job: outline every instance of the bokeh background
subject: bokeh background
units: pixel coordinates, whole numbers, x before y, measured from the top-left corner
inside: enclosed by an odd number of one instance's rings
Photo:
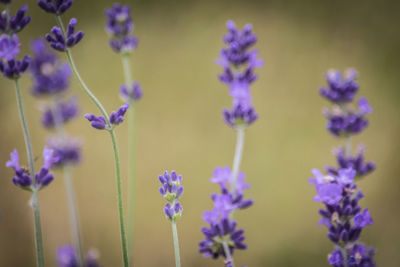
[[[264,67],[258,70],[259,79],[251,89],[259,116],[258,121],[247,130],[242,168],[252,186],[246,195],[255,199],[255,206],[237,214],[237,219],[246,232],[248,250],[235,253],[236,265],[285,267],[328,266],[327,255],[333,247],[326,237],[326,229],[317,225],[319,204],[313,201],[314,189],[307,182],[311,168],[321,168],[335,162],[330,150],[342,143],[325,132],[322,108],[329,104],[318,95],[318,88],[325,84],[324,74],[327,69],[353,67],[359,69],[360,94],[368,97],[374,109],[368,129],[354,140],[355,144],[362,142],[368,147],[367,158],[377,163],[378,169],[359,184],[367,197],[360,203],[371,210],[375,224],[365,230],[361,240],[377,248],[376,260],[380,266],[395,267],[400,265],[399,192],[399,150],[400,110],[399,105],[400,41],[398,13],[399,1],[284,1],[280,0],[266,1],[182,1],[139,0],[119,2],[132,5],[136,34],[140,39],[140,46],[132,55],[133,73],[144,89],[144,97],[137,106],[137,179],[134,266],[174,266],[171,227],[162,214],[164,202],[159,194],[157,176],[165,170],[175,169],[184,176],[185,193],[183,198],[184,216],[178,224],[183,266],[222,266],[222,262],[203,258],[197,251],[197,243],[203,238],[200,232],[202,211],[211,208],[210,194],[219,188],[209,182],[213,168],[232,164],[236,134],[221,121],[221,109],[230,105],[227,89],[216,78],[221,69],[213,63],[221,47],[226,21],[231,18],[240,26],[251,22],[259,38],[257,48],[265,62]],[[67,126],[69,132],[82,138],[84,145],[84,161],[74,171],[85,248],[98,248],[103,266],[121,266],[121,257],[113,159],[110,142],[106,133],[95,131],[82,117]],[[13,148],[19,149],[25,162],[24,145],[15,100],[13,84],[5,79],[0,79],[0,111],[2,118],[0,141],[0,266],[34,266],[33,225],[28,193],[13,186],[11,181],[12,173],[4,164]],[[107,0],[76,1],[64,19],[75,16],[79,19],[78,27],[86,32],[86,38],[73,51],[82,76],[110,111],[121,105],[117,91],[123,80],[120,58],[110,50],[104,27],[104,9],[114,2]],[[47,266],[56,266],[55,248],[70,241],[64,188],[61,174],[56,172],[57,178],[52,185],[40,192],[41,215]],[[39,123],[39,102],[29,94],[30,80],[26,75],[22,82],[24,100],[36,156],[40,156],[48,132]],[[53,17],[42,12],[33,0],[15,0],[14,8],[28,2],[33,20],[27,29],[20,35],[25,53],[29,51],[29,42],[48,32],[55,22]],[[124,177],[127,173],[127,124],[117,129]],[[79,96],[82,113],[97,111],[73,79],[72,92]]]

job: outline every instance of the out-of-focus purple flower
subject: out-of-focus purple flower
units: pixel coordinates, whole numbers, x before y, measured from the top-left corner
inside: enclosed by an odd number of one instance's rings
[[[359,113],[364,115],[372,113],[372,108],[369,104],[368,100],[364,97],[362,97],[357,101]]]
[[[36,96],[42,96],[53,95],[65,91],[69,86],[70,79],[71,75],[71,71],[68,63],[62,63],[58,58],[56,54],[48,48],[44,39],[37,39],[32,43],[31,48],[33,52],[33,57],[30,66],[30,71],[33,82],[32,90],[32,94]]]
[[[59,267],[100,267],[99,263],[98,262],[99,255],[98,251],[94,249],[90,249],[86,255],[85,261],[82,266],[80,266],[77,254],[74,249],[74,248],[68,245],[60,247],[57,250],[57,262]]]
[[[10,160],[6,164],[7,167],[13,168],[14,172],[15,172],[15,176],[12,180],[15,185],[23,189],[28,190],[32,190],[32,179],[29,173],[29,171],[19,165],[19,155],[16,149],[10,154]],[[54,154],[54,151],[46,147],[45,147],[43,151],[43,165],[39,172],[35,174],[36,188],[40,189],[50,184],[54,179],[54,177],[49,171],[51,167],[57,160]]]
[[[57,160],[54,162],[53,166],[57,167],[66,165],[71,164],[77,164],[81,162],[81,142],[78,140],[70,138],[62,138],[54,137],[48,139],[47,142],[48,147],[54,151],[54,155]]]
[[[13,16],[10,15],[5,12],[1,12],[0,15],[0,33],[14,34],[19,32],[23,30],[31,20],[31,16],[25,16],[26,11],[28,10],[28,6],[25,5],[17,11],[15,15]]]
[[[351,156],[345,156],[345,152],[343,148],[338,149],[335,154],[336,154],[337,163],[339,169],[344,169],[351,168],[355,170],[356,172],[356,176],[359,177],[366,175],[373,171],[376,167],[375,163],[371,162],[365,162],[364,157],[365,148],[362,146],[360,146],[357,154],[355,157]],[[331,166],[326,167],[326,171],[335,175],[339,174],[338,173],[337,169]]]
[[[107,123],[104,117],[102,116],[98,116],[98,117],[92,114],[85,114],[84,117],[90,122],[92,127],[96,129],[102,130],[106,128],[107,124]]]
[[[54,13],[52,14],[60,15],[67,11],[72,5],[73,4],[73,0],[39,0],[38,3],[39,7],[40,7],[45,11],[49,13]]]
[[[252,106],[245,108],[240,104],[233,106],[232,110],[224,109],[223,112],[223,117],[225,122],[230,126],[234,128],[244,126],[248,126],[258,119],[258,115]]]
[[[13,1],[11,0],[0,0],[0,3],[7,4],[11,3]]]
[[[126,103],[120,107],[116,112],[112,112],[110,116],[110,123],[113,125],[118,125],[124,121],[124,117],[129,107],[129,105],[130,104]]]
[[[231,221],[227,218],[218,223],[210,225],[210,228],[204,227],[201,230],[205,237],[204,241],[199,242],[199,252],[203,254],[205,258],[206,257],[211,257],[216,259],[220,256],[226,257],[225,252],[223,246],[223,242],[226,242],[229,248],[231,254],[233,254],[235,249],[246,249],[247,245],[243,243],[245,238],[243,235],[244,231],[243,229],[236,230],[237,221]]]
[[[15,79],[19,78],[21,74],[22,74],[28,69],[30,61],[30,57],[28,56],[24,56],[24,57],[21,61],[19,60],[14,59],[6,61],[0,61],[0,72],[2,72],[3,76],[8,78],[11,79]]]
[[[241,125],[248,126],[257,119],[257,115],[252,104],[252,100],[250,92],[250,84],[256,80],[257,76],[254,72],[255,68],[262,67],[262,60],[257,58],[258,54],[257,50],[248,50],[256,43],[257,38],[252,31],[252,26],[248,24],[244,28],[243,30],[238,30],[232,21],[228,21],[227,24],[228,32],[224,37],[224,41],[227,47],[222,49],[220,55],[222,57],[215,62],[223,67],[223,73],[219,75],[220,80],[230,88],[230,94],[233,98],[232,104],[233,106],[232,110],[225,109],[223,112],[225,122],[229,125],[233,127]]]
[[[373,223],[371,216],[370,218],[370,213],[368,209],[365,209],[362,213],[358,213],[354,218],[354,223],[356,227],[364,228],[368,225],[372,225]]]
[[[71,99],[63,101],[59,101],[55,103],[55,108],[46,108],[43,113],[42,116],[41,120],[43,125],[47,128],[53,128],[58,124],[63,124],[69,121],[77,116],[79,112],[78,107],[76,102],[76,98],[71,98]]]
[[[138,82],[135,82],[131,85],[133,86],[122,85],[120,89],[120,93],[121,97],[124,101],[133,101],[135,102],[141,99],[143,92]]]
[[[112,8],[106,9],[105,13],[107,17],[106,30],[110,37],[110,45],[113,50],[118,53],[130,53],[136,48],[138,44],[138,40],[132,33],[134,27],[131,15],[131,10],[129,6],[123,6],[117,3],[112,6]]]
[[[159,176],[159,180],[161,184],[161,186],[159,189],[160,194],[162,195],[164,199],[171,203],[180,199],[180,198],[183,193],[184,187],[181,185],[182,181],[182,175],[178,175],[175,171],[171,171],[171,175],[166,171],[165,170],[164,174]]]
[[[329,70],[326,74],[326,79],[328,84],[328,88],[322,87],[320,90],[320,94],[327,99],[335,103],[345,103],[353,101],[355,95],[359,89],[359,85],[356,79],[358,76],[356,69],[348,69],[345,73],[343,80],[342,75],[340,71],[334,70]]]
[[[342,198],[342,194],[343,190],[341,186],[338,184],[332,183],[330,183],[326,184],[316,185],[317,193],[318,194],[314,197],[314,201],[321,202],[332,205],[337,204]]]
[[[12,60],[18,55],[20,51],[19,47],[21,46],[17,35],[12,35],[2,34],[0,37],[0,60],[3,59],[8,60]]]
[[[62,30],[58,27],[53,27],[51,31],[52,34],[48,34],[46,35],[46,39],[49,43],[51,47],[58,51],[64,52],[69,48],[71,48],[80,42],[84,36],[84,34],[81,30],[75,33],[75,29],[77,21],[77,19],[76,18],[72,18],[69,23],[67,28],[66,35],[67,36],[64,36]]]

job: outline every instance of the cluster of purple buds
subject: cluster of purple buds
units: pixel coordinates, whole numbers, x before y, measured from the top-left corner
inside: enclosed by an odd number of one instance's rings
[[[175,171],[171,171],[170,175],[167,170],[164,174],[159,176],[159,180],[162,186],[160,187],[159,191],[162,196],[167,202],[164,209],[164,213],[167,219],[172,222],[175,222],[182,216],[183,208],[178,200],[179,200],[183,193],[184,187],[181,185],[182,181],[182,175],[178,175]]]
[[[134,27],[131,15],[131,8],[128,6],[123,6],[116,3],[111,8],[106,10],[105,13],[107,17],[106,31],[110,36],[110,45],[113,50],[118,53],[129,53],[133,51],[137,47],[138,43],[138,39],[134,36],[132,34]]]
[[[376,168],[376,164],[370,161],[365,163],[364,157],[365,147],[363,146],[359,146],[357,155],[355,157],[351,156],[346,156],[344,148],[340,148],[335,151],[338,167],[337,168],[330,166],[326,167],[326,172],[330,173],[334,175],[338,175],[338,169],[342,169],[351,168],[356,171],[356,177],[360,177],[368,174]]]
[[[258,116],[254,109],[250,92],[250,85],[258,78],[254,72],[255,68],[262,67],[263,61],[257,58],[258,50],[249,50],[257,41],[257,37],[252,31],[252,26],[249,24],[245,26],[243,30],[238,30],[232,21],[227,21],[228,32],[223,39],[227,47],[222,49],[217,63],[223,67],[223,73],[219,75],[219,79],[230,88],[230,94],[233,98],[231,110],[225,109],[223,112],[225,122],[233,128],[243,126],[247,126],[251,124],[256,120]]]
[[[116,112],[112,112],[110,116],[109,123],[110,121],[110,126],[108,124],[106,120],[103,116],[96,116],[93,114],[85,114],[84,116],[90,123],[93,128],[100,130],[111,130],[111,127],[116,126],[123,122],[124,118],[125,115],[129,107],[129,103],[126,103],[120,107]]]
[[[54,180],[54,176],[50,173],[50,169],[57,160],[52,149],[45,147],[43,151],[43,163],[42,167],[39,172],[35,174],[35,180],[36,188],[33,188],[33,182],[31,176],[29,172],[26,168],[21,167],[19,163],[19,155],[16,149],[10,154],[10,160],[6,162],[6,166],[11,168],[15,171],[15,176],[12,180],[15,185],[29,191],[38,190],[43,188],[50,184]]]
[[[43,113],[42,116],[41,120],[43,125],[47,128],[53,128],[57,126],[57,124],[62,124],[66,123],[74,118],[79,114],[78,107],[76,102],[76,98],[71,98],[71,99],[63,101],[57,101],[54,108],[46,108]]]
[[[45,11],[49,13],[54,13],[52,14],[60,15],[67,11],[72,5],[73,4],[73,0],[39,0],[38,3],[39,7],[40,7]]]
[[[57,249],[57,258],[58,266],[61,267],[100,267],[100,264],[98,262],[99,254],[96,250],[92,249],[87,252],[86,256],[85,261],[83,265],[80,265],[79,262],[77,255],[73,247],[69,246],[64,246]]]
[[[34,96],[49,96],[66,91],[69,87],[71,74],[71,70],[68,63],[60,61],[57,55],[49,49],[44,39],[37,39],[32,43],[31,48],[33,52],[33,55],[30,66],[30,71],[33,82],[32,90],[31,91]]]
[[[59,27],[55,26],[52,28],[51,33],[53,34],[48,34],[46,35],[46,39],[49,43],[51,47],[58,51],[65,52],[69,48],[71,48],[80,42],[84,36],[84,34],[81,30],[75,33],[75,31],[77,20],[76,18],[72,18],[69,23],[65,35],[65,37],[63,31]]]
[[[336,267],[345,267],[344,262],[343,249],[346,253],[347,266],[361,267],[368,266],[375,266],[371,257],[372,249],[368,248],[369,252],[364,259],[363,255],[355,253],[359,250],[354,250],[355,244],[359,243],[359,239],[363,228],[373,223],[368,209],[362,210],[358,203],[360,199],[364,197],[361,191],[357,189],[354,179],[356,176],[356,171],[351,168],[346,169],[340,169],[336,175],[331,173],[326,175],[322,174],[319,170],[313,169],[314,178],[309,179],[310,183],[316,187],[317,194],[314,198],[315,201],[324,203],[326,209],[320,209],[319,212],[322,217],[318,225],[325,225],[329,229],[328,238],[337,246],[334,252],[329,257],[329,263]],[[352,265],[349,263],[356,259],[360,262],[367,262],[371,265]]]
[[[340,71],[334,70],[329,70],[326,74],[326,79],[328,84],[328,88],[324,87],[320,88],[320,94],[325,98],[329,100],[334,103],[344,103],[353,102],[355,95],[359,89],[359,85],[356,79],[358,75],[355,69],[349,69],[345,72],[343,80],[342,75]]]
[[[120,89],[120,95],[124,102],[125,101],[131,101],[135,102],[141,99],[143,92],[138,82],[135,82],[131,85],[133,86],[122,85]]]
[[[221,256],[226,257],[223,247],[223,243],[226,241],[232,255],[235,249],[244,249],[248,246],[243,243],[245,237],[243,236],[244,230],[236,230],[236,221],[230,221],[230,214],[238,209],[244,209],[250,207],[253,203],[253,199],[244,199],[244,190],[250,188],[249,184],[245,183],[245,176],[243,172],[239,172],[234,190],[228,190],[233,188],[233,176],[230,168],[226,166],[227,167],[217,167],[214,171],[213,176],[210,181],[219,185],[221,190],[221,194],[212,194],[211,198],[212,198],[214,205],[213,209],[210,211],[205,211],[203,215],[203,220],[209,224],[209,228],[203,226],[202,231],[205,236],[206,240],[199,242],[200,247],[199,252],[204,254],[205,257],[212,257],[215,259]]]
[[[11,35],[19,32],[24,29],[27,24],[31,21],[31,17],[29,16],[25,16],[26,12],[28,9],[26,5],[24,6],[18,10],[14,16],[12,16],[5,11],[1,12],[0,15],[0,33],[5,33],[9,35]],[[11,2],[12,1],[3,1],[1,2],[7,4]]]

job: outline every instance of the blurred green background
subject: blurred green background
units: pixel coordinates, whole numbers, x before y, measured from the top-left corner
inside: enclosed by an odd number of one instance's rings
[[[378,169],[359,184],[367,196],[360,204],[370,209],[375,223],[364,231],[362,241],[377,248],[376,260],[380,266],[397,267],[400,261],[399,199],[399,165],[400,96],[398,87],[400,66],[400,42],[398,13],[400,1],[233,1],[156,1],[119,1],[131,5],[136,28],[134,33],[140,38],[139,48],[132,55],[133,73],[144,89],[144,97],[137,105],[137,177],[134,266],[174,266],[171,227],[162,214],[164,202],[159,194],[157,176],[165,170],[175,169],[184,176],[185,193],[183,198],[184,216],[178,224],[183,266],[222,266],[222,262],[203,258],[197,251],[197,244],[203,237],[200,232],[202,211],[211,208],[210,194],[219,189],[208,181],[215,167],[232,164],[236,134],[221,121],[221,109],[230,105],[227,89],[216,78],[221,68],[213,63],[220,50],[227,20],[232,19],[241,27],[246,23],[251,22],[260,40],[256,46],[265,62],[264,67],[258,70],[259,79],[252,88],[254,103],[260,116],[258,121],[247,130],[242,168],[252,186],[246,195],[255,199],[255,206],[236,215],[245,232],[248,250],[235,253],[236,265],[285,267],[328,266],[326,258],[333,246],[326,237],[326,229],[318,226],[320,205],[311,200],[315,193],[307,181],[311,168],[321,168],[335,162],[330,150],[342,142],[327,134],[321,110],[329,104],[318,95],[318,88],[325,84],[324,73],[330,68],[356,67],[360,73],[361,95],[368,97],[375,111],[370,117],[370,127],[352,143],[362,142],[368,147],[367,158],[377,163]],[[114,168],[110,141],[106,133],[96,131],[81,117],[68,125],[68,131],[84,140],[84,161],[74,172],[85,248],[98,248],[103,266],[120,266],[121,262]],[[0,82],[0,111],[3,115],[0,139],[0,266],[34,266],[33,225],[28,193],[17,188],[11,182],[12,172],[3,166],[13,148],[18,148],[25,163],[24,144],[15,101],[15,94],[12,82],[2,78]],[[103,12],[113,1],[87,0],[76,2],[64,19],[75,16],[79,19],[78,27],[86,32],[86,37],[73,51],[80,73],[110,112],[121,105],[117,91],[123,80],[120,58],[109,49]],[[61,174],[56,172],[57,177],[53,184],[39,194],[47,266],[55,266],[55,248],[70,241],[64,188]],[[39,123],[38,101],[29,94],[30,80],[26,75],[22,83],[24,100],[36,156],[40,156],[48,132]],[[42,12],[33,0],[15,0],[14,8],[28,2],[33,21],[20,36],[26,53],[30,41],[48,32],[55,22],[53,17]],[[117,129],[124,179],[127,175],[127,124]],[[99,113],[73,80],[72,92],[80,97],[81,111]]]

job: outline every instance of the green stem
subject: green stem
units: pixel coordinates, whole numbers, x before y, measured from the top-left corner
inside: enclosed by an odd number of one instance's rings
[[[71,171],[71,166],[67,165],[62,166],[63,173],[67,199],[69,215],[70,225],[71,232],[74,249],[78,256],[79,266],[82,265],[83,260],[82,247],[82,243],[80,233],[80,229],[79,218],[74,188]],[[57,100],[58,99],[54,98],[54,105],[51,109],[54,117],[55,127],[57,131],[58,136],[63,144],[66,142],[66,135],[61,116],[57,109]]]
[[[135,102],[131,99],[129,99],[130,108],[128,111],[128,145],[129,149],[128,180],[128,219],[127,224],[128,230],[128,234],[127,238],[128,242],[128,251],[129,259],[132,260],[132,254],[134,234],[134,224],[135,202],[135,108],[134,106]],[[131,73],[131,66],[130,61],[129,54],[123,54],[121,56],[124,75],[125,81],[125,85],[129,87],[132,86],[133,81]]]
[[[17,99],[17,103],[21,122],[23,131],[26,148],[29,165],[29,170],[32,181],[32,206],[34,214],[35,243],[36,247],[37,267],[44,267],[43,247],[41,227],[40,218],[40,211],[38,199],[38,191],[36,187],[36,183],[34,165],[34,159],[31,140],[25,116],[22,99],[20,87],[18,77],[15,81],[15,86]]]
[[[229,247],[226,241],[224,240],[222,243],[226,258],[225,263],[226,261],[226,265],[231,264],[231,265],[229,266],[234,267],[234,263],[233,258],[230,252]]]
[[[232,171],[232,176],[231,193],[235,194],[236,189],[236,185],[239,171],[242,158],[244,144],[245,128],[238,128],[237,131],[237,139],[233,164]]]
[[[113,129],[111,131],[110,129],[110,134],[113,146],[116,169],[116,179],[117,187],[118,205],[118,209],[120,228],[121,240],[123,252],[124,267],[129,267],[129,263],[127,250],[126,237],[124,221],[123,203],[122,188],[122,184],[120,170],[120,163],[118,150],[115,133]]]
[[[109,117],[105,109],[100,102],[87,86],[80,75],[73,59],[71,51],[67,48],[66,55],[69,63],[72,70],[74,74],[77,78],[80,85],[84,91],[95,104],[103,115],[105,119],[110,133],[114,154],[116,172],[117,190],[118,206],[120,229],[122,250],[124,267],[128,267],[129,263],[127,253],[126,237],[125,233],[124,216],[123,210],[122,191],[122,185],[120,171],[120,166],[119,155],[117,146],[115,133],[113,128],[109,120]],[[62,30],[65,37],[65,29],[62,21],[60,16],[56,16],[57,22]]]
[[[172,221],[171,223],[172,227],[173,237],[174,245],[175,259],[176,267],[180,267],[181,266],[180,255],[179,244],[177,228],[176,224],[177,223]]]

